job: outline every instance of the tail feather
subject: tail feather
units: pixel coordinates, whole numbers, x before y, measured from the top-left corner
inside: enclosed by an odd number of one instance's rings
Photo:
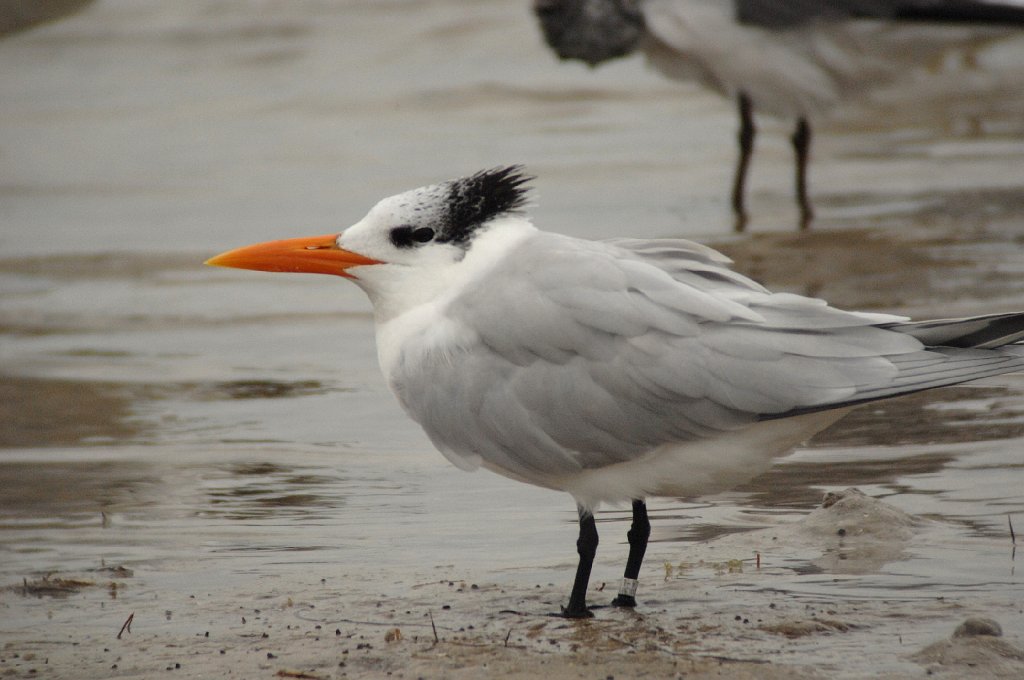
[[[1012,3],[1000,3],[989,0],[964,0],[954,3],[915,0],[911,2],[904,2],[894,10],[896,18],[914,21],[996,24],[1006,24],[1010,25],[1024,23],[1024,8]]]
[[[929,347],[950,347],[991,349],[1019,342],[1024,340],[1024,312],[1016,312],[955,319],[945,319],[916,322],[900,322],[887,324],[882,327],[913,336]]]
[[[763,421],[819,411],[852,406],[938,387],[947,386],[1002,374],[1024,370],[1024,312],[966,318],[880,324],[879,327],[913,336],[926,346],[920,351],[886,357],[897,370],[897,376],[883,384],[862,386],[849,398],[842,401],[794,409],[783,413],[761,415]]]
[[[1007,347],[991,350],[968,348],[938,348],[930,350],[929,354],[943,356],[941,363],[929,365],[898,357],[892,358],[893,363],[899,370],[898,376],[888,384],[858,391],[857,398],[861,401],[867,401],[910,393],[941,386],[952,385],[1024,369],[1024,351],[1024,347]]]

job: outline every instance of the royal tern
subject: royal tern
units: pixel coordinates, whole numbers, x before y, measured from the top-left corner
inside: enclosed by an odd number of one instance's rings
[[[634,607],[637,581],[650,530],[645,503],[649,496],[689,497],[728,490],[766,470],[772,461],[861,403],[1013,371],[1023,367],[1024,312],[914,323],[903,317],[842,311],[820,300],[769,290],[729,268],[729,259],[708,247],[678,239],[590,241],[538,230],[524,213],[529,178],[518,165],[493,169],[385,198],[357,223],[338,234],[263,243],[225,252],[207,264],[265,271],[332,274],[350,279],[367,293],[374,311],[379,362],[388,384],[404,408],[452,463],[464,470],[484,468],[517,480],[572,494],[579,509],[579,564],[565,616],[587,617],[586,590],[598,540],[592,511],[602,502],[632,502],[633,515],[624,580],[614,604]]]
[[[736,229],[742,231],[748,219],[745,203],[745,185],[756,133],[754,110],[797,122],[791,140],[795,155],[795,182],[801,229],[809,225],[814,215],[806,184],[813,122],[842,99],[876,85],[909,82],[935,68],[933,53],[964,46],[968,39],[962,24],[982,24],[988,27],[1024,24],[1024,3],[1011,0],[675,0],[534,0],[534,9],[548,45],[563,59],[578,59],[593,65],[640,50],[661,73],[676,80],[694,80],[737,102],[740,122],[739,151],[731,197]],[[907,40],[903,26],[919,32],[924,25],[932,28],[923,38],[929,50]]]

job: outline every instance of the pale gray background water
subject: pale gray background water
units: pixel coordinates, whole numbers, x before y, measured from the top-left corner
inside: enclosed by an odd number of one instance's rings
[[[400,593],[412,583],[450,574],[524,588],[571,579],[575,513],[569,498],[481,473],[469,476],[450,467],[397,408],[378,374],[368,304],[356,287],[325,277],[264,276],[201,267],[202,259],[230,247],[265,239],[331,232],[358,220],[377,198],[500,163],[522,162],[538,177],[535,219],[542,227],[586,237],[679,235],[706,240],[731,238],[726,196],[733,158],[734,118],[731,104],[694,88],[666,82],[632,59],[594,70],[557,62],[542,44],[525,0],[350,1],[100,0],[73,17],[0,39],[0,363],[5,379],[5,441],[0,457],[0,586],[37,574],[124,563],[142,586],[216,589],[222,584],[328,578],[350,581],[357,592]],[[927,544],[867,575],[806,574],[803,555],[773,555],[776,565],[793,559],[792,575],[750,585],[810,597],[919,598],[984,596],[1022,603],[1024,586],[1011,554],[1007,514],[1024,530],[1024,378],[1012,377],[898,406],[881,407],[794,457],[751,488],[704,503],[659,501],[648,578],[658,578],[662,561],[688,560],[688,541],[798,515],[828,489],[856,485],[909,511],[941,520]],[[812,181],[824,232],[871,226],[866,239],[928,256],[919,287],[860,304],[940,314],[1024,309],[1019,246],[1024,230],[1024,123],[1012,97],[977,119],[938,106],[899,117],[896,126],[835,122],[819,135]],[[785,125],[766,121],[754,169],[751,230],[785,232],[794,224]],[[620,574],[625,514],[608,513],[595,581]],[[807,280],[791,272],[795,290],[821,289],[831,265],[818,259],[821,243],[793,240],[792,249],[806,248]],[[49,605],[6,600],[5,629],[31,631]],[[1017,41],[981,54],[998,61],[1022,57],[1024,40]],[[1007,632],[1024,636],[1024,617],[1002,615]],[[916,632],[925,641],[949,621]]]

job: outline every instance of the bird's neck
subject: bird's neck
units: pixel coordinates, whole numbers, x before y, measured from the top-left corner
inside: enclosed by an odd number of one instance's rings
[[[487,273],[506,257],[513,256],[517,246],[538,231],[528,220],[518,217],[508,217],[497,220],[476,236],[462,260],[418,267],[405,267],[389,265],[376,265],[371,268],[385,275],[359,282],[370,298],[374,309],[379,357],[386,375],[387,368],[394,356],[410,338],[439,337],[438,330],[448,322],[445,312],[451,301],[483,279]]]

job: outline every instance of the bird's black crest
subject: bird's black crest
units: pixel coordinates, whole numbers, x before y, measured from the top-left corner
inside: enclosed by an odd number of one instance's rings
[[[436,240],[440,242],[464,243],[478,226],[496,217],[521,210],[527,202],[528,190],[526,184],[534,178],[524,173],[524,169],[520,164],[486,170],[464,178],[452,181],[449,185],[449,192],[447,204],[448,212],[445,228]]]

